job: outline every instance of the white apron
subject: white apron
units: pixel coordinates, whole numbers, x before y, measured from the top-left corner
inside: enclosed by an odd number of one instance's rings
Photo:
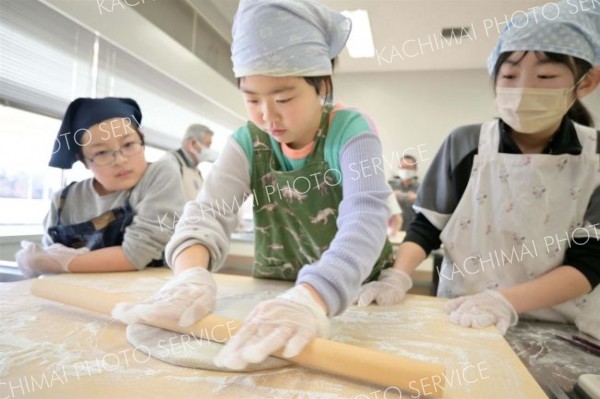
[[[182,157],[179,153],[175,152],[171,152],[170,155],[175,161],[181,173],[182,182],[184,194],[186,201],[191,201],[196,199],[197,195],[201,189],[203,184],[203,179],[200,171],[196,168],[187,165],[186,161]]]
[[[498,121],[493,121],[482,125],[477,156],[475,156],[471,175],[464,194],[440,236],[444,246],[445,256],[440,273],[438,296],[451,297],[473,294],[489,289],[518,285],[533,279],[563,264],[565,253],[572,243],[572,236],[594,239],[600,234],[600,225],[595,227],[583,219],[593,192],[600,184],[600,158],[596,151],[597,132],[591,128],[575,125],[582,148],[581,155],[508,154],[498,153],[500,134]],[[599,286],[592,293],[553,307],[530,312],[520,316],[550,321],[572,322],[592,296],[600,296]]]
[[[193,168],[186,166],[182,167],[182,182],[186,201],[190,201],[195,200],[202,187],[203,183],[203,179],[199,171]]]

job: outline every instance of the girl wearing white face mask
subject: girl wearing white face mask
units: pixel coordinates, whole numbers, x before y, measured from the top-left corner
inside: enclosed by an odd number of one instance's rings
[[[383,273],[377,282],[367,284],[362,289],[359,304],[365,305],[374,301],[382,305],[399,302],[410,285],[410,274],[430,251],[444,244],[445,256],[440,273],[438,295],[453,298],[446,306],[451,321],[466,326],[479,328],[495,324],[502,333],[517,323],[518,316],[562,322],[574,322],[583,330],[600,338],[600,288],[596,288],[600,280],[600,133],[591,127],[593,120],[579,100],[594,91],[600,82],[600,14],[596,11],[573,10],[571,5],[561,1],[559,15],[552,21],[529,17],[528,22],[514,20],[514,26],[502,33],[496,48],[489,59],[489,70],[495,83],[496,105],[501,119],[478,125],[464,126],[451,133],[437,155],[422,184],[415,207],[419,213],[398,250],[394,268]]]

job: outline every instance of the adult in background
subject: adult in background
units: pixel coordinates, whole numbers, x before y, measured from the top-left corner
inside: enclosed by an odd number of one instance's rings
[[[417,181],[417,159],[411,155],[404,155],[399,163],[399,168],[395,176],[389,183],[393,190],[396,199],[402,211],[402,218],[403,222],[400,228],[401,231],[406,231],[408,226],[415,216],[415,212],[412,205],[416,202],[417,191],[420,185]]]
[[[207,127],[201,124],[192,124],[188,128],[181,143],[181,148],[170,152],[165,155],[162,159],[169,159],[175,162],[181,173],[185,197],[187,201],[194,200],[202,187],[204,179],[198,167],[201,162],[214,162],[219,154],[215,151],[210,149],[214,133]]]

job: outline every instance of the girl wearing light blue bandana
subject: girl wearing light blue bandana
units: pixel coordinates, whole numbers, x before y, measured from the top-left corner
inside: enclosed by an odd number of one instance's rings
[[[250,193],[254,196],[255,248],[254,277],[294,281],[296,285],[281,295],[258,305],[246,319],[242,328],[224,348],[215,361],[218,366],[240,369],[263,360],[270,354],[282,348],[284,357],[295,357],[314,338],[328,334],[328,316],[340,314],[353,302],[363,281],[376,279],[382,269],[393,264],[391,245],[386,241],[387,199],[391,195],[383,174],[372,168],[364,171],[365,162],[381,159],[381,147],[375,128],[368,118],[356,110],[342,109],[331,104],[333,89],[331,79],[333,61],[343,48],[350,32],[350,20],[339,13],[310,0],[241,0],[234,22],[232,52],[234,71],[244,98],[250,121],[235,132],[214,167],[197,200],[188,204],[166,252],[167,261],[177,274],[168,286],[141,304],[122,304],[114,314],[126,322],[145,321],[160,316],[175,319],[184,326],[204,316],[214,308],[216,287],[208,268],[216,269],[221,266],[227,253],[229,236],[235,224],[237,208]]]
[[[495,85],[496,105],[501,118],[481,125],[460,127],[447,138],[423,182],[416,203],[419,214],[398,251],[393,276],[410,274],[432,249],[444,244],[445,258],[440,273],[438,296],[455,298],[446,304],[451,321],[465,326],[480,328],[495,324],[502,333],[517,323],[518,316],[562,322],[575,322],[582,330],[599,336],[600,280],[600,133],[590,127],[593,119],[578,100],[593,92],[600,82],[600,10],[576,11],[566,2],[560,2],[560,14],[551,21],[527,16],[529,23],[517,20],[503,32],[489,60],[489,70]],[[375,300],[381,304],[397,303],[406,292],[387,275],[364,287],[361,296],[363,305]]]

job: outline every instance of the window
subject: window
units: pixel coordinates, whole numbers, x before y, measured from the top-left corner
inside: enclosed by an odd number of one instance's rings
[[[52,195],[62,187],[61,181],[64,177],[66,182],[82,180],[92,176],[81,162],[76,162],[71,170],[61,171],[60,169],[47,167],[56,135],[60,126],[60,120],[5,106],[0,106],[0,141],[5,150],[0,158],[0,223],[3,227],[2,232],[9,233],[8,225],[16,232],[42,233],[41,223],[49,208]],[[151,146],[146,146],[145,153],[148,162],[154,162],[164,155],[165,151]]]
[[[63,16],[37,1],[3,1],[0,10],[0,82],[0,96],[5,103],[13,104],[17,107],[60,118],[69,102],[76,97],[89,96],[92,92],[92,81],[91,76],[95,36]]]
[[[39,1],[27,1],[3,1],[0,10],[0,137],[4,155],[0,161],[0,235],[16,234],[26,228],[41,233],[43,218],[48,210],[51,196],[67,182],[91,177],[91,173],[78,161],[71,170],[65,171],[48,167],[48,162],[62,116],[68,104],[77,97],[98,97],[113,96],[134,98],[142,109],[142,129],[146,136],[146,159],[151,162],[158,160],[168,148],[176,148],[189,123],[204,123],[215,132],[213,147],[219,151],[225,144],[229,130],[203,117],[199,112],[203,99],[193,91],[154,69]]]
[[[4,106],[0,106],[0,141],[5,151],[0,159],[0,220],[2,225],[39,225],[41,232],[41,222],[49,206],[49,198],[54,191],[60,188],[61,178],[61,170],[47,167],[55,134],[60,126],[59,120]]]

